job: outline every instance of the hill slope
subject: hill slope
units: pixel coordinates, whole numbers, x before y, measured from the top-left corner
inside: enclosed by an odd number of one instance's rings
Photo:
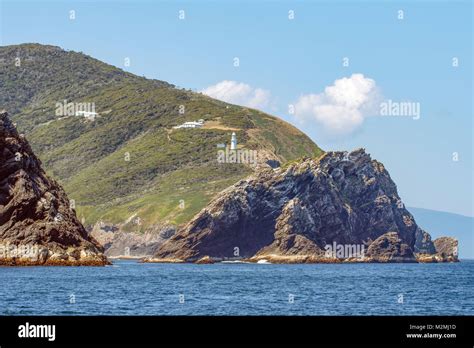
[[[33,149],[43,162],[47,172],[63,185],[70,198],[74,199],[79,216],[88,227],[100,222],[99,229],[141,232],[155,232],[186,223],[220,191],[252,172],[255,166],[241,163],[220,163],[217,158],[219,144],[229,144],[232,131],[236,133],[240,145],[244,150],[256,150],[259,166],[270,160],[282,163],[306,156],[319,156],[323,151],[304,134],[284,121],[259,111],[218,101],[198,93],[179,89],[168,83],[136,76],[77,52],[65,51],[57,47],[34,44],[0,47],[0,106],[8,111],[20,132],[26,133]],[[174,129],[173,126],[200,119],[205,121],[201,129]],[[84,105],[96,113],[91,119],[78,115]]]

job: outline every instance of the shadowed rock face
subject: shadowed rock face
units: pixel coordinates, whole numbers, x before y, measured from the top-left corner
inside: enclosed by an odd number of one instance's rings
[[[256,260],[264,258],[285,262],[326,262],[325,247],[334,243],[340,245],[361,245],[365,246],[366,256],[357,261],[376,262],[416,262],[416,255],[437,253],[428,233],[418,227],[412,215],[406,210],[397,193],[396,186],[381,163],[372,159],[362,148],[352,152],[328,152],[318,159],[307,159],[291,165],[287,169],[264,170],[239,182],[223,192],[182,229],[162,245],[158,250],[155,259],[194,261],[206,256],[216,259],[241,257]]]
[[[0,112],[0,265],[103,265],[109,263],[102,253],[102,248],[94,239],[88,236],[84,228],[78,220],[63,189],[53,180],[47,177],[41,166],[41,162],[33,153],[26,139],[18,133],[5,112]]]

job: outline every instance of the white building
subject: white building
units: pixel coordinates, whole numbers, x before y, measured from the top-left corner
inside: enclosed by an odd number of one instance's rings
[[[188,128],[201,128],[203,125],[205,120],[201,119],[197,121],[189,121],[177,126],[172,127],[175,129]]]

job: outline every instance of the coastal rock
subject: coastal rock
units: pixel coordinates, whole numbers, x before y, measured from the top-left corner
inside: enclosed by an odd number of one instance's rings
[[[370,261],[377,262],[416,262],[416,259],[410,246],[403,242],[400,238],[397,232],[389,232],[379,237],[373,242],[370,245],[367,252],[367,256]]]
[[[449,237],[441,237],[436,239],[433,243],[434,249],[434,253],[417,253],[416,257],[419,262],[458,262],[458,242],[456,239]]]
[[[434,244],[436,251],[438,257],[442,258],[442,261],[458,261],[458,242],[456,239],[449,237],[441,237],[434,240]]]
[[[214,263],[213,259],[208,256],[205,256],[195,262],[197,264],[212,264]]]
[[[240,258],[252,261],[265,260],[288,263],[297,262],[417,262],[415,253],[436,254],[431,237],[417,225],[413,217],[406,209],[399,196],[395,184],[381,162],[372,159],[362,148],[351,152],[328,152],[318,158],[308,158],[278,169],[263,169],[223,191],[213,201],[172,237],[160,246],[153,259],[177,259],[192,263],[207,255],[215,260]],[[362,250],[362,255],[354,255],[346,250]],[[332,251],[333,245],[339,250],[337,254]]]
[[[431,238],[431,236],[425,231],[421,229],[417,229],[416,233],[415,234],[415,240],[414,251],[417,253],[428,254],[432,254],[436,253],[436,250]]]
[[[16,128],[10,121],[6,112],[0,112],[0,265],[104,265],[108,263],[98,242],[88,235],[86,231],[79,221],[64,191],[57,182],[47,177],[41,166],[41,162],[34,154],[25,138],[17,132]]]

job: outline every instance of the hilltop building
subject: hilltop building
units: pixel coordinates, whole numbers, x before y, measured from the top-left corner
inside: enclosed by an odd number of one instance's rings
[[[172,127],[175,129],[188,128],[201,128],[203,125],[205,120],[201,119],[197,121],[189,121],[177,126]]]

